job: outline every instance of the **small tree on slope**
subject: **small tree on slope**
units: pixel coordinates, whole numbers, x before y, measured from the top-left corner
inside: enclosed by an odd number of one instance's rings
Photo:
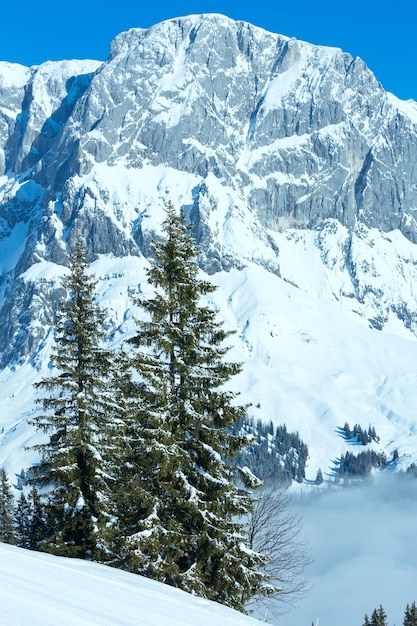
[[[15,544],[14,523],[14,497],[8,480],[6,471],[4,468],[0,468],[0,542],[11,544]]]
[[[100,450],[101,440],[106,437],[106,425],[113,412],[113,402],[109,387],[111,364],[110,356],[99,346],[104,337],[104,315],[93,300],[95,285],[93,277],[88,273],[83,248],[79,243],[70,259],[70,271],[62,283],[69,297],[62,303],[55,327],[55,344],[51,359],[55,372],[35,385],[37,390],[46,393],[39,401],[43,408],[43,414],[32,420],[37,428],[49,435],[49,440],[35,447],[41,454],[41,462],[30,469],[31,482],[47,489],[45,512],[47,520],[47,535],[41,549],[65,556],[96,559],[103,555],[99,529],[107,520],[106,503],[108,491]]]
[[[137,303],[146,313],[147,321],[138,322],[137,334],[132,338],[131,370],[133,374],[127,381],[129,413],[129,443],[125,450],[125,462],[119,464],[125,473],[120,482],[129,488],[129,494],[136,493],[131,508],[125,496],[118,499],[118,508],[123,510],[124,527],[120,531],[127,534],[123,565],[134,571],[241,610],[253,595],[271,591],[265,576],[259,572],[266,558],[249,548],[244,530],[236,521],[236,516],[246,514],[252,508],[249,493],[236,487],[233,470],[226,459],[236,453],[244,442],[240,437],[229,435],[227,430],[244,412],[244,407],[233,405],[234,395],[223,387],[239,370],[241,366],[223,361],[227,348],[221,346],[228,335],[216,320],[215,312],[200,303],[200,299],[214,290],[212,285],[198,278],[197,250],[182,213],[179,217],[168,203],[163,228],[166,240],[154,246],[154,259],[147,278],[154,289],[154,297],[149,300],[137,299]]]
[[[19,547],[28,549],[30,544],[29,533],[30,535],[30,505],[22,490],[21,492],[14,511],[14,522],[16,541],[15,539],[15,544]]]

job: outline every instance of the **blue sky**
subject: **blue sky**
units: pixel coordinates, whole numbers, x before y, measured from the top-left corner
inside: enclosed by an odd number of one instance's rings
[[[335,0],[284,2],[273,0],[201,0],[168,2],[164,0],[141,2],[137,0],[117,0],[111,3],[95,0],[73,0],[67,3],[49,0],[21,0],[15,5],[7,2],[7,10],[1,9],[0,28],[0,60],[32,65],[49,60],[88,58],[103,60],[107,57],[111,40],[121,31],[134,27],[148,27],[163,20],[193,13],[222,13],[234,19],[241,19],[271,31],[304,40],[316,44],[335,46],[363,59],[386,89],[401,98],[417,98],[417,4],[412,0],[397,0],[393,2],[371,2],[364,0],[352,0],[348,3]]]

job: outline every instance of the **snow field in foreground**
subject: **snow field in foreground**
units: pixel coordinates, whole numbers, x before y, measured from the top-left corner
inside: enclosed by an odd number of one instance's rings
[[[0,624],[10,626],[204,626],[250,626],[260,622],[217,603],[198,598],[182,591],[142,577],[103,565],[75,559],[71,559],[33,552],[0,543]]]

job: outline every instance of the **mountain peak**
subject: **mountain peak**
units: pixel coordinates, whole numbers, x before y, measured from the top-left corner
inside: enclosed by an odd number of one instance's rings
[[[222,285],[219,297],[225,316],[237,330],[238,344],[248,363],[258,362],[275,376],[282,364],[278,352],[268,353],[270,337],[277,334],[272,303],[265,303],[266,313],[255,313],[261,339],[251,332],[256,320],[246,290],[241,309],[231,308],[235,293],[259,270],[277,300],[300,298],[300,307],[310,312],[309,302],[316,298],[360,323],[412,342],[417,330],[416,258],[417,224],[417,112],[415,102],[403,103],[385,92],[363,61],[337,49],[315,46],[213,13],[175,18],[146,29],[131,29],[115,38],[106,62],[55,62],[32,68],[0,63],[0,238],[2,251],[0,350],[4,367],[27,361],[38,364],[47,347],[49,323],[61,295],[53,276],[59,275],[78,236],[86,240],[88,260],[106,259],[106,271],[101,274],[101,287],[122,283],[120,303],[115,296],[110,305],[115,332],[124,332],[129,308],[126,282],[142,283],[152,240],[160,234],[162,208],[168,199],[186,211],[201,249],[201,269]],[[326,424],[340,419],[342,408],[318,410],[312,421],[330,412]],[[379,404],[375,415],[389,421],[387,406]],[[371,392],[365,409],[379,402]],[[266,418],[279,399],[274,394]],[[408,423],[400,407],[393,412]],[[134,276],[127,269],[128,264],[138,269]],[[381,372],[370,377],[377,384]],[[293,335],[304,337],[301,327]]]

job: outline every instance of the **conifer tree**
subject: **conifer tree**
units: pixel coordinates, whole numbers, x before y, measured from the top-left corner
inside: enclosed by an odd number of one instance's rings
[[[317,485],[321,485],[323,482],[323,477],[321,468],[319,468],[316,475],[315,484]]]
[[[13,517],[14,513],[14,496],[10,485],[8,479],[6,470],[2,467],[0,470],[0,542],[11,544],[15,544],[14,521]]]
[[[61,555],[96,559],[102,557],[100,533],[97,532],[106,520],[106,506],[107,488],[100,450],[101,439],[106,436],[106,425],[112,414],[112,402],[109,384],[111,361],[109,354],[100,346],[105,337],[104,326],[105,316],[94,301],[95,279],[88,271],[83,245],[77,244],[74,254],[70,258],[69,274],[61,281],[68,297],[62,302],[55,326],[55,341],[51,359],[53,370],[51,375],[36,383],[36,390],[45,394],[37,401],[42,405],[43,413],[32,420],[36,427],[50,436],[47,441],[35,447],[40,453],[41,462],[30,469],[30,483],[47,488],[45,511],[47,526],[47,535],[42,543],[42,549]]]
[[[413,600],[413,602],[411,605],[407,604],[404,617],[403,626],[417,626],[417,609],[416,604]]]
[[[381,604],[378,609],[374,609],[374,610],[371,616],[370,626],[388,626],[386,613],[385,612]]]
[[[15,542],[18,547],[26,548],[28,549],[30,545],[30,521],[31,515],[30,506],[22,490],[21,492],[15,509],[14,515],[15,537],[16,537]]]
[[[243,444],[242,438],[228,433],[230,426],[244,414],[245,408],[234,403],[235,395],[224,387],[240,369],[240,365],[223,361],[228,349],[223,343],[229,335],[217,320],[215,311],[200,302],[202,298],[214,291],[214,286],[198,277],[197,249],[183,214],[177,215],[172,205],[168,203],[163,228],[165,239],[154,246],[154,258],[147,278],[155,293],[150,300],[136,299],[146,315],[145,321],[138,321],[137,333],[131,340],[131,368],[134,376],[127,376],[129,432],[125,461],[120,467],[134,469],[119,482],[129,486],[129,495],[134,491],[133,509],[125,499],[118,502],[120,519],[124,519],[124,531],[129,533],[123,566],[145,575],[241,610],[253,595],[270,592],[270,588],[259,568],[266,558],[247,548],[245,532],[235,517],[251,510],[251,499],[248,492],[236,486],[234,470],[227,461]],[[246,481],[255,480],[249,472]]]
[[[28,543],[28,549],[35,550],[39,549],[47,534],[47,528],[44,509],[39,493],[35,485],[33,485],[30,491],[27,499],[28,501],[30,516],[29,522]]]

